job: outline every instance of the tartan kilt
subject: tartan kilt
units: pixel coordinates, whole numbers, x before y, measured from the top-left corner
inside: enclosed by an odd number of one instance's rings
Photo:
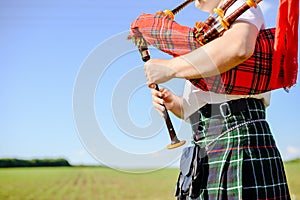
[[[282,160],[271,132],[268,124],[265,120],[265,108],[263,102],[257,99],[247,99],[248,109],[249,110],[223,118],[222,116],[213,116],[209,118],[205,117],[200,111],[191,116],[193,134],[194,138],[198,137],[197,143],[194,139],[194,143],[202,148],[208,147],[208,149],[202,161],[203,173],[200,195],[197,200],[207,199],[211,200],[220,199],[243,199],[247,200],[254,199],[290,199],[288,187]]]

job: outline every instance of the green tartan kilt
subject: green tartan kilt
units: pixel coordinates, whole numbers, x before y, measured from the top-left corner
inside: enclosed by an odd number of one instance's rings
[[[207,148],[206,154],[204,155],[205,159],[202,159],[203,174],[200,195],[197,199],[207,199],[211,200],[220,199],[243,199],[247,200],[254,199],[290,199],[288,187],[283,164],[282,159],[276,145],[268,124],[265,119],[265,106],[261,100],[253,99],[247,99],[248,110],[246,111],[231,115],[229,117],[213,116],[206,118],[200,111],[194,114],[191,118],[193,133],[194,138],[199,138],[194,143],[202,148]]]

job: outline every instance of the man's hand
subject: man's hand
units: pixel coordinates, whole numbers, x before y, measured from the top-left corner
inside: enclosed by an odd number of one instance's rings
[[[150,88],[154,84],[158,84],[166,82],[171,79],[175,77],[176,77],[176,73],[170,64],[169,60],[157,59],[151,59],[145,63],[144,68],[144,72],[147,80],[147,84]]]
[[[161,116],[164,118],[166,117],[165,114],[165,108],[168,110],[172,111],[174,114],[180,117],[181,115],[181,111],[180,102],[181,98],[177,96],[167,89],[165,88],[160,88],[160,90],[158,91],[154,88],[151,89],[152,98],[152,102],[155,109],[159,114]]]

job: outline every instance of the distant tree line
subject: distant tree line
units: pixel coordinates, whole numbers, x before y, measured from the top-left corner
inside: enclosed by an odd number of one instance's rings
[[[4,158],[0,159],[0,168],[15,167],[42,167],[67,166],[71,166],[69,162],[65,159],[61,158],[55,159],[36,159],[28,160],[9,158]]]

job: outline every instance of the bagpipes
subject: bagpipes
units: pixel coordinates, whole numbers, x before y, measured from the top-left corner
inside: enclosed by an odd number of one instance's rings
[[[150,54],[148,50],[148,45],[152,45],[158,49],[175,57],[187,54],[200,47],[221,36],[225,31],[229,29],[233,22],[241,15],[251,7],[256,7],[261,0],[248,0],[236,10],[225,17],[226,12],[230,6],[234,4],[237,0],[228,0],[220,7],[214,9],[215,14],[210,16],[205,22],[197,22],[195,27],[189,27],[178,24],[174,19],[174,15],[195,0],[187,0],[172,10],[167,10],[158,12],[154,15],[150,14],[141,14],[131,25],[131,38],[140,51],[142,58],[145,62],[150,59]],[[260,30],[256,43],[253,55],[248,59],[242,63],[228,71],[216,76],[188,80],[194,85],[202,90],[217,93],[237,95],[250,95],[262,93],[280,88],[290,87],[295,84],[295,75],[293,80],[287,80],[285,76],[286,74],[283,64],[280,63],[276,69],[273,66],[273,58],[275,35],[275,27],[270,29]],[[172,137],[170,133],[171,140],[173,144]]]
[[[154,15],[150,14],[141,14],[131,25],[131,33],[133,41],[138,47],[143,59],[147,60],[150,55],[147,46],[151,45],[162,51],[174,56],[178,56],[186,54],[219,37],[227,30],[238,17],[251,7],[255,7],[262,0],[248,0],[235,11],[225,18],[225,14],[227,9],[238,0],[229,0],[219,8],[214,9],[215,14],[211,16],[204,22],[199,22],[192,28],[178,24],[174,19],[174,15],[181,9],[194,0],[188,0],[171,11],[167,11],[159,12]],[[249,95],[262,93],[280,88],[290,87],[295,84],[295,80],[288,80],[284,77],[283,66],[277,69],[273,68],[273,59],[275,28],[261,30],[258,35],[253,55],[248,59],[239,65],[228,71],[220,75],[211,77],[190,80],[195,86],[205,91],[209,91],[217,93],[243,95]]]

